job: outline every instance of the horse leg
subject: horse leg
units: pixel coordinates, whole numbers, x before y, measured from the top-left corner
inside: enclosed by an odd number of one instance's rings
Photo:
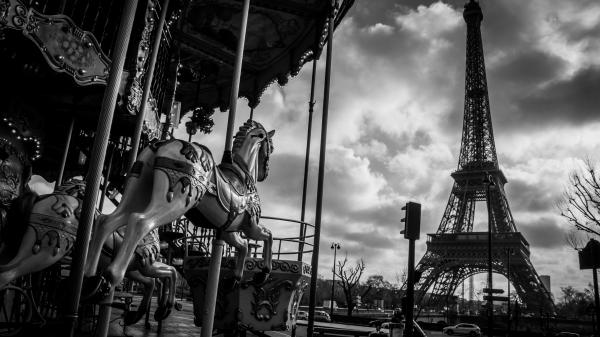
[[[155,286],[155,282],[154,278],[144,276],[140,271],[136,270],[131,270],[126,273],[128,278],[142,284],[144,286],[144,290],[143,297],[138,307],[137,311],[132,311],[128,312],[124,319],[124,325],[131,325],[137,323],[144,315],[149,308],[150,304],[150,300],[152,296]]]
[[[18,277],[42,270],[54,264],[64,257],[66,251],[63,243],[62,247],[57,249],[57,240],[61,239],[57,236],[45,236],[40,243],[39,251],[35,253],[32,250],[37,238],[36,232],[33,228],[29,227],[24,236],[16,256],[7,264],[0,267],[0,287],[2,287]]]
[[[271,272],[272,266],[272,246],[273,240],[272,233],[266,228],[258,224],[257,221],[250,219],[251,224],[248,229],[243,232],[250,238],[256,240],[261,240],[264,242],[263,251],[264,266],[262,272],[267,274]]]
[[[154,154],[150,149],[145,149],[138,157],[137,161],[142,163],[142,168],[139,176],[130,174],[128,175],[125,189],[123,194],[123,198],[113,213],[106,215],[103,214],[99,216],[95,225],[90,244],[88,256],[84,268],[84,273],[87,278],[96,275],[98,264],[103,246],[108,237],[117,229],[126,224],[130,213],[144,210],[149,201],[149,196],[151,193],[153,177],[153,171],[152,166],[154,159]]]
[[[127,214],[114,212],[114,213],[107,215],[103,214],[98,216],[92,236],[90,241],[89,252],[84,268],[84,276],[89,277],[96,275],[96,273],[102,252],[102,248],[110,235],[117,229],[123,225],[123,218]]]
[[[235,248],[236,248],[236,256],[237,258],[235,267],[234,272],[235,281],[239,282],[241,281],[244,268],[244,264],[248,251],[248,241],[242,238],[239,232],[224,232],[221,237],[223,240]]]
[[[144,276],[161,279],[163,283],[161,301],[157,304],[157,308],[154,316],[156,321],[162,321],[168,317],[175,302],[175,295],[177,279],[177,270],[172,266],[157,261],[151,264],[147,263],[140,271]]]
[[[157,227],[174,221],[180,217],[195,204],[195,202],[200,196],[198,191],[191,191],[197,195],[192,195],[193,202],[187,202],[188,190],[191,186],[183,187],[182,183],[178,182],[173,188],[171,201],[167,202],[167,194],[170,192],[169,187],[169,180],[165,172],[155,169],[154,174],[153,187],[151,195],[151,199],[145,210],[142,212],[131,214],[128,220],[127,229],[122,244],[117,253],[113,261],[106,270],[106,275],[113,286],[119,283],[123,278],[126,269],[140,240],[152,230]]]

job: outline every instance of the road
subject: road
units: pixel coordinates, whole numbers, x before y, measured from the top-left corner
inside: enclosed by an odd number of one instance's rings
[[[112,310],[112,316],[109,337],[121,337],[125,336],[136,337],[184,336],[200,336],[200,329],[194,325],[192,305],[190,301],[183,300],[178,302],[182,304],[183,310],[179,311],[173,310],[170,316],[164,323],[159,331],[157,323],[151,318],[149,328],[145,328],[143,320],[134,325],[124,328],[121,320],[122,311],[117,309]],[[347,329],[368,332],[375,331],[373,327],[333,323],[315,322],[315,326],[343,329]],[[297,337],[306,337],[306,329],[307,321],[298,321]],[[291,331],[268,331],[267,334],[273,337],[290,337]],[[429,337],[439,337],[444,336],[440,332],[430,331],[426,331]],[[155,311],[156,301],[152,301],[152,308],[151,313]],[[134,303],[139,303],[140,297],[135,295]],[[80,336],[88,336],[83,334]],[[250,334],[247,336],[254,336]]]
[[[370,332],[376,330],[372,327],[365,326],[344,324],[333,323],[319,322],[315,322],[315,326],[326,327],[331,328],[346,329]],[[306,337],[306,329],[307,321],[299,320],[298,324],[297,337]],[[437,331],[425,330],[428,336],[429,337],[439,337],[446,336],[441,331]],[[280,335],[287,334],[285,335],[290,335],[288,331],[277,333]],[[276,334],[272,336],[277,336]]]

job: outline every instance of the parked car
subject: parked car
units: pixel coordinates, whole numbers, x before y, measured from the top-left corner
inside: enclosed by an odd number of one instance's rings
[[[389,319],[385,318],[387,319],[382,319],[374,320],[369,322],[369,326],[377,327],[378,326],[382,326],[380,325],[386,322],[391,322],[391,319]]]
[[[314,319],[315,321],[330,322],[332,321],[331,318],[327,312],[323,311],[315,311],[314,314]]]
[[[453,326],[444,327],[442,331],[445,334],[450,335],[454,335],[454,334],[458,335],[477,336],[481,336],[481,330],[477,325],[465,323],[461,323]]]
[[[308,320],[308,312],[304,311],[298,311],[296,317],[297,320]]]
[[[580,334],[571,332],[560,332],[555,335],[557,337],[580,337]]]
[[[389,322],[382,322],[378,330],[369,334],[369,336],[374,337],[386,336],[389,337],[390,335],[390,325],[392,322],[387,321]],[[427,335],[416,321],[413,324],[413,336],[416,337],[427,337]],[[405,325],[405,321],[402,321],[402,324]]]

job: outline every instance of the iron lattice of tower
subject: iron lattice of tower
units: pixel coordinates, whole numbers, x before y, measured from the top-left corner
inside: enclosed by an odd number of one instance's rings
[[[466,69],[464,114],[462,140],[457,170],[451,174],[454,183],[449,200],[437,232],[433,234],[428,234],[427,251],[416,268],[421,277],[415,286],[415,303],[425,306],[440,306],[450,303],[451,298],[460,283],[470,276],[487,271],[487,232],[473,232],[473,227],[476,202],[486,201],[488,206],[488,220],[491,224],[493,240],[493,272],[509,276],[521,301],[529,312],[543,313],[555,312],[551,294],[544,287],[530,260],[529,244],[522,234],[517,231],[504,190],[507,181],[498,164],[492,126],[480,26],[483,16],[480,6],[477,2],[470,0],[465,6],[463,16],[467,26]],[[510,252],[510,275],[508,275],[507,258]],[[431,294],[425,296],[426,291],[431,289]]]

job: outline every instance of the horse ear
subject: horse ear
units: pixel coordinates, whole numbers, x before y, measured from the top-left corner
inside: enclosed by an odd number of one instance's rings
[[[272,138],[275,133],[275,130],[272,130],[268,132],[268,138]]]

